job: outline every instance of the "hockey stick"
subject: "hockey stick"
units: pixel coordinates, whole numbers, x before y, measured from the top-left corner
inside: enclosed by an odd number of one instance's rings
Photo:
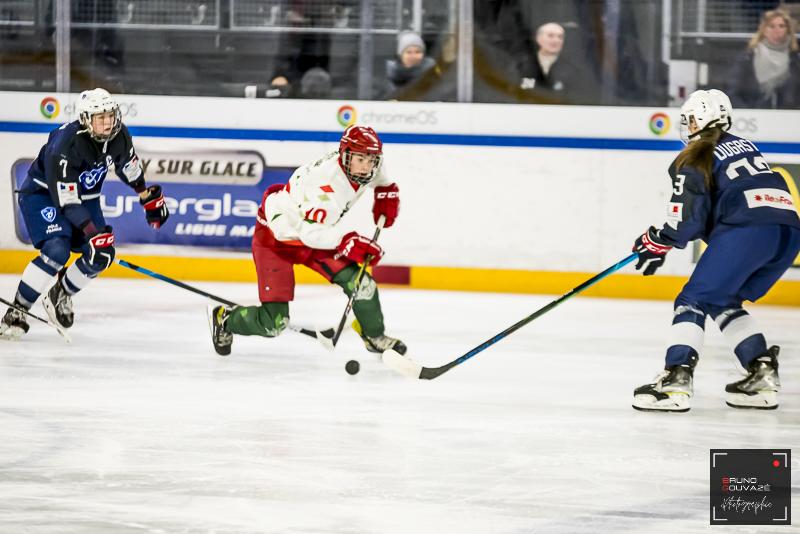
[[[355,298],[360,288],[360,284],[367,267],[374,257],[371,255],[367,255],[354,281],[354,286],[338,326],[333,336],[329,341],[330,345],[325,341],[321,340],[326,347],[333,349],[336,345],[352,308]],[[381,215],[378,220],[376,229],[372,241],[376,242],[385,223],[385,216]]]
[[[127,268],[148,276],[155,278],[200,295],[228,306],[240,306],[231,301],[207,292],[146,268],[131,263],[123,259],[115,258],[115,263]],[[289,329],[294,331],[314,338],[325,337],[322,332],[289,324]],[[326,334],[332,334],[332,328],[323,332]]]
[[[627,257],[581,284],[495,336],[482,343],[456,359],[442,366],[431,368],[422,366],[392,350],[385,351],[382,356],[384,364],[396,371],[411,378],[429,380],[436,378],[453,368],[463,363],[552,309],[565,301],[618,270],[638,257],[638,253],[632,253]]]
[[[32,313],[26,309],[4,299],[0,297],[0,302],[9,306],[41,322],[49,325],[56,329],[57,331],[64,339],[70,345],[72,342],[71,336],[59,325],[49,320],[40,317]]]

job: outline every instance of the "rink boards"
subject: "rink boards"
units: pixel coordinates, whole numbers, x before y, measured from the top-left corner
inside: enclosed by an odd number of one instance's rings
[[[562,293],[627,255],[634,237],[650,225],[664,222],[671,187],[665,169],[678,150],[677,109],[483,105],[153,97],[122,95],[119,100],[151,183],[162,183],[173,215],[160,233],[147,227],[134,193],[109,176],[101,197],[108,222],[116,228],[120,256],[174,277],[198,280],[254,281],[248,246],[260,193],[272,183],[284,182],[295,168],[334,148],[348,117],[374,127],[384,138],[387,172],[400,184],[402,204],[399,222],[380,236],[387,253],[377,280],[417,288],[544,293]],[[3,104],[0,120],[0,167],[7,182],[0,190],[0,272],[20,272],[32,256],[25,230],[16,216],[12,193],[52,128],[75,118],[72,95],[33,93],[0,93]],[[780,168],[798,204],[797,184],[800,180],[800,144],[788,125],[800,121],[800,112],[741,111],[735,114],[734,132],[756,141],[772,166]],[[674,298],[700,252],[690,247],[673,253],[657,276],[645,279],[628,269],[587,292],[592,295],[644,298]],[[792,269],[764,301],[800,305],[800,269]],[[371,233],[370,201],[364,201],[348,214],[344,223],[364,233]],[[297,272],[299,283],[322,282],[318,276],[302,269]],[[109,276],[139,276],[115,267]]]

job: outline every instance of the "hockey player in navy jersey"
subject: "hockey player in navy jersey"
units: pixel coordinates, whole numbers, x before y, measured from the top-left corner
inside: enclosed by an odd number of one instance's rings
[[[777,409],[780,384],[778,370],[778,346],[769,346],[752,317],[742,307],[743,301],[756,301],[769,290],[791,265],[800,251],[800,220],[787,185],[781,176],[773,172],[756,146],[752,142],[728,133],[731,122],[730,100],[718,90],[694,92],[681,108],[681,137],[687,144],[669,167],[673,188],[666,224],[661,228],[651,227],[635,241],[633,250],[639,254],[637,269],[644,269],[643,275],[651,275],[664,263],[666,255],[673,247],[683,248],[692,240],[701,239],[708,244],[689,280],[675,300],[670,346],[667,350],[664,371],[652,382],[634,390],[633,408],[641,410],[686,412],[691,408],[693,372],[702,350],[706,315],[715,321],[747,374],[744,378],[726,386],[726,403],[733,408]]]
[[[50,319],[64,328],[72,327],[74,317],[71,296],[83,289],[114,261],[114,236],[112,227],[106,224],[100,205],[101,189],[109,169],[113,165],[117,175],[137,193],[146,215],[147,223],[158,229],[164,224],[169,214],[160,185],[146,186],[144,174],[127,128],[122,123],[119,105],[106,90],[99,88],[82,92],[77,103],[79,119],[63,125],[49,134],[48,140],[31,166],[19,192],[18,202],[33,245],[40,253],[24,270],[15,298],[15,307],[10,307],[0,322],[0,338],[17,340],[30,328],[21,309],[28,310],[51,285],[42,302]],[[66,269],[71,251],[83,254]]]

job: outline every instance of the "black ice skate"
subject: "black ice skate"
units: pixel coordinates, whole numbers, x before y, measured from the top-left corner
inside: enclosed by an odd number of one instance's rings
[[[367,336],[360,332],[359,333],[368,351],[380,354],[388,350],[393,350],[401,355],[405,355],[407,348],[405,344],[398,339],[383,335],[371,337]]]
[[[215,351],[222,356],[228,356],[231,352],[231,347],[233,339],[233,334],[225,330],[224,325],[231,311],[230,309],[223,306],[208,306],[208,312],[209,324],[211,332],[212,341]]]
[[[29,328],[25,315],[22,311],[13,307],[9,307],[4,316],[0,322],[0,338],[15,341],[20,339],[22,335],[28,332]]]
[[[42,303],[50,320],[65,329],[69,328],[73,325],[74,319],[73,306],[71,297],[67,292],[62,283],[62,276],[59,276],[56,282],[43,298]]]
[[[693,394],[693,372],[695,360],[687,364],[674,366],[666,368],[655,379],[654,383],[644,385],[635,389],[634,394],[633,408],[642,411],[658,411],[687,412],[690,408],[690,400]]]
[[[778,346],[773,346],[750,362],[747,368],[748,375],[739,381],[731,383],[726,386],[726,403],[730,406],[736,408],[763,409],[776,409],[778,405],[778,393],[780,389],[780,383],[777,357],[780,350]]]

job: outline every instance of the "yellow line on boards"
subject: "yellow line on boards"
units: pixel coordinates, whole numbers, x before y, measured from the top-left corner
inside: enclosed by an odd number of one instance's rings
[[[597,273],[510,270],[432,267],[410,267],[410,287],[417,289],[545,294],[560,295],[579,285]],[[124,254],[124,258],[129,262],[179,280],[229,281],[256,283],[255,267],[249,258],[220,258],[141,256]],[[625,274],[615,273],[584,291],[583,295],[596,297],[671,300],[675,298],[685,283],[687,277],[669,276],[644,277],[639,274]],[[800,280],[781,280],[759,303],[766,304],[800,306]],[[0,250],[0,273],[19,274],[36,255],[34,251]],[[296,281],[300,284],[326,284],[325,280],[318,274],[302,266],[295,266]],[[143,274],[115,265],[104,276],[123,278],[146,278]]]

